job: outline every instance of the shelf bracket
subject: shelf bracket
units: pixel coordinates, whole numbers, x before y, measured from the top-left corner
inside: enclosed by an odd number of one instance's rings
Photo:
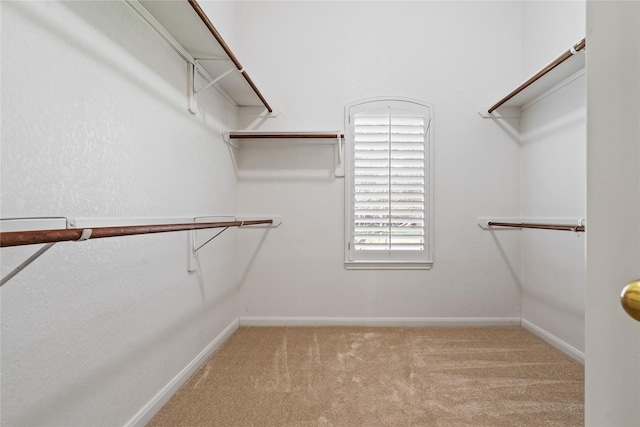
[[[240,149],[240,146],[231,141],[230,135],[229,131],[223,131],[221,135],[224,142],[230,146],[236,149]]]
[[[0,287],[2,286],[14,277],[24,269],[30,264],[42,255],[48,250],[56,244],[54,243],[47,243],[41,248],[23,262],[0,280]]]
[[[235,71],[242,73],[244,73],[244,68],[239,70],[235,66],[221,74],[221,75],[210,81],[203,87],[199,89],[195,88],[196,77],[199,72],[199,61],[204,60],[204,59],[195,59],[193,64],[188,62],[188,82],[189,104],[189,111],[193,114],[197,114],[197,95],[204,90],[210,87],[228,75]],[[222,60],[220,59],[206,59],[207,60]]]
[[[336,134],[337,140],[338,159],[338,163],[335,170],[335,177],[345,177],[344,166],[344,142],[342,138],[342,134],[339,130]]]

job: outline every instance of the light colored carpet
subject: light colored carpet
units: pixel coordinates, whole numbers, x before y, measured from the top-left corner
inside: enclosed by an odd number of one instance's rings
[[[377,328],[345,327],[293,328],[271,327],[242,327],[220,348],[150,422],[148,426],[297,426],[509,426],[582,426],[584,422],[584,367],[520,327],[479,327]]]

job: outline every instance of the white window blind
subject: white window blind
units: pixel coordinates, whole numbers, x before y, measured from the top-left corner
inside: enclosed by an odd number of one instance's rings
[[[379,100],[356,105],[349,109],[349,131],[347,135],[349,171],[348,176],[348,210],[347,263],[362,263],[359,267],[414,267],[420,262],[423,269],[431,261],[430,196],[430,153],[429,134],[431,115],[428,105],[396,100]]]

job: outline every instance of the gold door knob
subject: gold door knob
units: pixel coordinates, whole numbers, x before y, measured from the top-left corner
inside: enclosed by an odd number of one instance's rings
[[[622,289],[621,298],[621,303],[624,309],[631,317],[640,322],[640,280],[637,280],[630,283]]]

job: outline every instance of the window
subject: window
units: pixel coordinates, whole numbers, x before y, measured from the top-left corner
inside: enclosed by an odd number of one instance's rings
[[[377,98],[348,105],[345,110],[346,134],[346,221],[345,264],[347,268],[431,268],[432,259],[431,124],[432,113],[430,105],[416,100],[395,98]]]

